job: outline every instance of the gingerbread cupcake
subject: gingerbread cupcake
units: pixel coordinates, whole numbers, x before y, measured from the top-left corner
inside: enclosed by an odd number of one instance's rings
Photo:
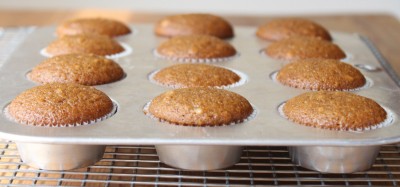
[[[49,45],[45,50],[46,53],[52,56],[74,53],[81,53],[101,55],[103,56],[116,54],[124,51],[124,49],[118,42],[107,36],[102,35],[88,34],[83,35],[67,35],[60,38],[56,40],[49,44]]]
[[[220,67],[211,65],[203,64],[178,64],[162,69],[154,74],[151,78],[157,83],[162,85],[176,88],[193,87],[222,87],[232,85],[240,81],[241,77],[234,72],[230,70]]]
[[[161,120],[169,122],[173,124],[196,126],[212,126],[225,125],[242,122],[246,119],[253,113],[253,109],[249,102],[243,97],[235,93],[225,90],[213,88],[197,87],[195,88],[184,88],[168,91],[158,96],[152,100],[148,108],[148,113],[153,116]]]
[[[352,131],[364,130],[376,128],[382,126],[380,123],[384,122],[387,117],[387,113],[381,106],[371,99],[347,92],[334,92],[321,91],[317,92],[310,92],[302,94],[287,101],[282,110],[284,114],[289,120],[302,125],[325,129],[335,130]]]
[[[200,60],[207,61],[215,61],[224,60],[235,55],[236,51],[234,47],[228,43],[216,37],[205,35],[189,35],[187,36],[180,36],[174,37],[162,43],[157,47],[156,51],[156,55],[162,58],[178,61],[192,61],[196,62]]]
[[[339,59],[345,58],[346,56],[342,49],[337,45],[327,41],[312,37],[302,37],[296,36],[298,37],[292,37],[275,42],[271,44],[263,50],[269,56],[276,59],[286,60],[290,61],[291,60],[311,58]]]
[[[51,83],[29,89],[23,92],[19,95],[10,103],[6,109],[7,115],[13,120],[21,124],[24,124],[36,126],[49,126],[53,127],[70,126],[77,126],[93,122],[104,119],[110,116],[113,111],[114,107],[113,103],[107,95],[100,91],[92,87],[77,84],[55,83]]]
[[[326,59],[303,59],[301,60],[296,60],[291,63],[284,66],[277,74],[276,78],[279,82],[283,84],[291,87],[304,89],[311,90],[349,90],[359,88],[366,84],[366,80],[359,70],[358,70],[351,65],[338,61],[340,60]]]
[[[67,35],[72,35],[91,34],[106,35],[111,37],[125,35],[131,33],[130,28],[123,23],[119,21],[110,19],[100,18],[82,18],[78,19],[69,20],[61,24],[57,28],[57,35],[60,37]]]
[[[124,75],[122,68],[114,61],[101,56],[90,54],[67,54],[53,57],[45,60],[41,63],[33,68],[32,71],[28,74],[28,78],[33,81],[42,84],[55,82],[66,83],[75,83],[85,85],[97,85],[104,84],[116,81],[121,79]]]
[[[175,15],[166,17],[162,19],[156,24],[155,29],[155,33],[160,36],[173,37],[173,36],[188,35],[198,34],[203,35],[211,35],[222,39],[229,38],[233,37],[234,33],[233,34],[233,29],[230,23],[229,23],[221,17],[209,14],[183,14],[179,15]]]
[[[294,36],[299,36],[314,37],[329,41],[332,40],[331,36],[325,28],[318,24],[310,20],[303,19],[299,18],[285,18],[283,19],[279,19],[273,20],[262,25],[257,28],[256,35],[259,37],[271,41],[276,41],[288,38]]]

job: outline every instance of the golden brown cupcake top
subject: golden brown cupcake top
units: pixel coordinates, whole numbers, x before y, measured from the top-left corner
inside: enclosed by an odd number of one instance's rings
[[[299,124],[318,128],[336,130],[359,130],[368,129],[373,126],[375,126],[385,120],[387,115],[385,110],[381,106],[371,99],[347,92],[334,92],[320,91],[318,92],[311,92],[305,93],[288,100],[283,107],[283,111],[289,120]]]
[[[58,55],[74,53],[81,53],[101,55],[103,56],[108,55],[119,53],[124,51],[124,49],[118,42],[107,36],[102,35],[88,34],[83,35],[67,35],[57,39],[51,43],[49,45],[46,49],[46,52],[54,56]]]
[[[85,34],[93,34],[106,35],[111,37],[123,35],[127,34],[131,32],[130,28],[123,23],[119,21],[110,19],[100,18],[80,18],[66,21],[58,26],[56,31],[58,36],[70,35]]]
[[[17,122],[23,124],[28,124],[38,126],[53,126],[80,125],[101,118],[112,112],[113,104],[110,98],[102,92],[92,87],[75,84],[55,83],[51,83],[29,89],[23,92],[19,95],[8,105],[7,110],[10,117]]]
[[[291,63],[284,66],[278,73],[276,78],[280,82],[285,85],[292,87],[311,90],[346,90],[358,88],[366,84],[366,80],[359,70],[358,70],[351,65],[338,61],[340,60],[326,59],[303,59],[301,60],[296,60]]]
[[[122,68],[116,63],[112,60],[108,59],[104,57],[91,54],[67,54],[53,57],[45,60],[41,63],[32,69],[28,76],[32,81],[43,84],[46,83],[58,82],[63,83],[75,83],[85,85],[95,85],[104,84],[116,81],[121,79],[124,74]]]
[[[164,36],[169,37],[183,35],[190,35],[195,34],[210,35],[224,39],[226,38],[230,38],[234,35],[232,26],[225,20],[221,17],[209,14],[182,14],[176,15],[166,17],[162,19],[156,24],[155,29],[155,33],[160,36]]]
[[[339,59],[345,58],[346,56],[342,49],[335,44],[327,41],[312,37],[290,37],[290,38],[278,41],[271,44],[263,50],[266,54],[273,58],[285,60],[291,60],[311,58]]]
[[[256,33],[258,37],[268,40],[272,41],[276,41],[288,38],[294,36],[301,36],[316,37],[325,40],[331,41],[332,39],[329,33],[325,28],[318,24],[310,20],[303,19],[299,18],[285,18],[273,20],[262,25],[258,29]]]
[[[163,85],[177,88],[190,87],[217,87],[230,85],[235,83],[239,81],[240,77],[235,73],[230,70],[221,67],[204,64],[178,64],[163,69],[156,73],[153,78],[155,81]]]
[[[217,58],[230,57],[236,54],[236,51],[234,47],[228,43],[216,37],[204,35],[190,35],[186,36],[180,36],[174,37],[160,44],[157,49],[157,53],[162,56],[167,58],[178,59],[198,59]]]
[[[184,88],[168,91],[154,98],[151,103],[148,110],[152,115],[162,120],[164,120],[174,124],[196,126],[211,126],[235,123],[242,121],[249,117],[252,113],[253,109],[249,102],[243,97],[235,93],[225,90],[213,88],[199,87],[194,88]]]

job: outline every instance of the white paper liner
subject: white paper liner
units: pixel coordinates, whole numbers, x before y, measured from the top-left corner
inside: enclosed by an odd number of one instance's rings
[[[340,131],[353,132],[360,133],[364,131],[367,131],[376,129],[381,128],[392,125],[394,121],[394,114],[392,111],[385,107],[381,106],[385,111],[387,115],[385,120],[378,124],[367,127],[359,128],[355,129],[351,129],[347,130],[341,129],[335,130],[337,129],[325,129],[316,127],[308,126],[306,127],[319,128],[317,129],[327,130]],[[286,103],[285,101],[278,106],[278,111],[281,116],[290,121],[291,121],[285,114],[283,111],[283,108]],[[300,125],[304,126],[305,125],[299,124]]]
[[[351,92],[358,91],[364,89],[366,89],[372,87],[373,83],[372,79],[368,77],[364,76],[366,80],[365,84],[359,87],[351,89],[344,89],[340,90],[336,89],[319,90],[315,89],[311,89],[295,88],[298,89],[309,91],[346,91]],[[283,84],[277,80],[277,75],[279,71],[275,71],[270,74],[270,78],[275,82],[283,85],[287,87],[296,88],[286,85]]]
[[[144,111],[145,115],[157,121],[161,121],[160,122],[172,125],[182,126],[195,127],[212,127],[227,126],[239,124],[244,123],[251,120],[255,118],[258,112],[256,108],[251,104],[253,111],[248,117],[242,120],[239,120],[235,122],[229,123],[231,124],[213,125],[184,125],[170,122],[166,120],[158,118],[150,113],[148,110],[151,103],[151,101],[147,103],[146,103],[143,108],[143,113]]]
[[[123,47],[124,50],[122,52],[110,55],[105,55],[106,58],[111,59],[115,59],[123,57],[129,55],[131,52],[132,54],[132,49],[128,44],[121,42],[118,43]],[[42,56],[50,58],[54,56],[54,55],[51,54],[46,51],[46,48],[44,48],[40,50],[40,53]]]
[[[157,49],[154,49],[153,51],[153,55],[158,58],[166,60],[169,60],[181,63],[214,63],[230,61],[239,56],[239,54],[237,51],[234,55],[226,57],[216,58],[201,58],[197,59],[193,58],[189,58],[171,57],[165,56],[159,53],[158,53]]]
[[[347,51],[344,51],[346,56],[346,57],[340,60],[340,61],[345,62],[349,62],[354,59],[354,55],[351,53]]]
[[[128,44],[121,42],[118,43],[123,47],[124,51],[122,51],[122,52],[110,55],[106,55],[105,57],[111,59],[115,59],[120,58],[126,56],[127,56],[132,53],[132,49]]]
[[[79,123],[75,124],[66,124],[48,125],[50,124],[37,125],[31,124],[23,121],[19,121],[14,118],[9,114],[8,109],[8,105],[4,110],[4,115],[10,120],[15,122],[19,124],[37,127],[47,127],[51,128],[66,127],[74,127],[78,126],[87,125],[93,124],[107,119],[114,115],[117,111],[118,107],[116,103],[113,101],[112,100],[113,106],[113,107],[110,113],[109,113],[104,116],[88,122]]]
[[[239,71],[232,69],[224,67],[222,67],[229,70],[233,72],[239,76],[240,77],[239,81],[236,82],[232,84],[220,86],[210,86],[210,87],[222,89],[227,89],[240,86],[245,84],[248,80],[248,76],[245,74]],[[149,81],[154,84],[171,88],[175,89],[182,88],[182,87],[174,85],[163,84],[155,80],[154,81],[154,76],[162,69],[158,69],[150,73],[148,76]]]
[[[374,72],[382,70],[382,68],[379,68],[381,67],[365,64],[354,64],[354,66],[362,70],[370,72]]]
[[[266,57],[270,58],[272,57],[268,57],[270,56],[265,53],[265,48],[263,48],[259,50],[259,53],[262,57]]]

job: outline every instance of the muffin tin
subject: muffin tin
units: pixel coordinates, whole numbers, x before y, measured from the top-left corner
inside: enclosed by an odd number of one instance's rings
[[[55,27],[38,28],[29,35],[3,66],[0,71],[0,105],[3,109],[0,119],[0,134],[2,138],[15,141],[24,161],[31,165],[45,169],[71,169],[88,165],[96,161],[104,149],[104,145],[139,144],[156,145],[160,155],[168,155],[161,159],[168,164],[187,169],[196,169],[205,170],[226,167],[235,162],[242,146],[248,145],[289,146],[293,160],[302,166],[320,171],[346,173],[367,169],[373,162],[379,149],[379,145],[400,142],[400,125],[397,117],[400,112],[400,89],[384,70],[373,53],[359,35],[346,33],[332,32],[333,42],[339,45],[350,57],[345,60],[359,69],[371,82],[371,86],[352,92],[373,99],[393,113],[391,125],[378,129],[360,132],[350,132],[325,130],[294,124],[280,115],[278,108],[284,101],[307,91],[284,86],[272,79],[270,75],[281,68],[286,62],[270,58],[259,51],[270,43],[255,37],[256,27],[235,27],[235,37],[228,40],[240,54],[228,61],[212,63],[244,73],[248,80],[242,85],[227,89],[246,97],[258,112],[254,118],[242,124],[217,127],[193,127],[172,125],[157,121],[144,114],[143,107],[156,96],[170,89],[153,83],[149,80],[149,76],[153,71],[178,63],[154,56],[153,51],[166,38],[154,36],[153,25],[133,25],[136,34],[126,35],[115,39],[128,45],[132,48],[131,54],[115,59],[125,71],[126,77],[120,81],[96,87],[110,96],[119,106],[114,116],[99,123],[76,127],[60,128],[36,127],[17,124],[7,119],[4,113],[4,109],[13,98],[23,91],[37,85],[26,78],[26,73],[47,57],[40,55],[40,50],[47,46],[54,38]],[[196,154],[196,149],[215,156],[187,162],[187,158]],[[223,163],[225,159],[215,155],[221,146],[230,155],[226,159],[233,161],[228,164]],[[186,155],[180,154],[176,157],[171,154],[183,148],[192,150]],[[362,159],[352,159],[362,154],[369,155]],[[71,159],[75,154],[78,159],[71,163]],[[217,164],[209,164],[216,161]]]

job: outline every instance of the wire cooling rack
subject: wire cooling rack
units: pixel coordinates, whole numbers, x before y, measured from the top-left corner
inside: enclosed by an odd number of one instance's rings
[[[383,146],[375,163],[371,169],[365,172],[359,172],[351,174],[325,174],[305,169],[295,165],[291,161],[286,147],[245,147],[240,162],[233,166],[224,170],[203,171],[189,171],[172,168],[160,162],[153,146],[108,146],[104,158],[93,166],[69,171],[51,171],[34,169],[23,164],[18,156],[18,152],[14,143],[2,141],[0,145],[0,185],[9,186],[25,186],[29,185],[48,186],[271,186],[279,185],[290,186],[306,185],[315,186],[349,186],[353,185],[362,186],[397,186],[400,182],[400,147],[393,145]]]
[[[14,143],[0,140],[0,186],[128,186],[274,186],[279,185],[292,186],[397,186],[400,182],[400,147],[396,145],[383,146],[372,168],[365,172],[359,172],[351,174],[326,174],[308,170],[293,164],[290,159],[286,147],[245,147],[240,162],[233,166],[224,170],[204,171],[189,171],[172,168],[160,162],[153,146],[108,146],[102,160],[90,167],[67,171],[52,171],[40,170],[26,166],[21,161]],[[25,28],[14,28],[0,29],[0,68],[15,49],[35,27]],[[385,68],[388,63],[384,60],[368,39],[363,38]],[[394,73],[394,80],[400,83]]]

